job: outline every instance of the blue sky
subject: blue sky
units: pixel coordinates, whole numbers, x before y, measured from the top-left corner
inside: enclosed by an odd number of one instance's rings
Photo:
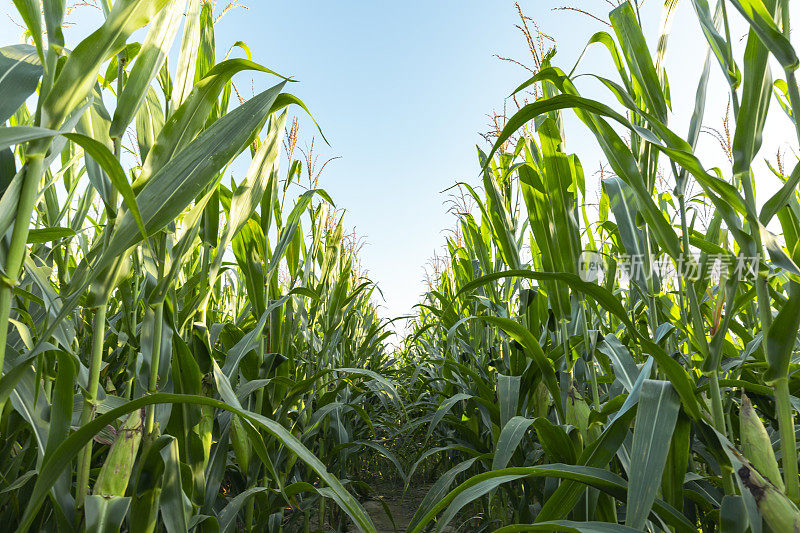
[[[249,10],[233,9],[216,28],[217,54],[221,56],[239,39],[250,45],[255,61],[300,81],[289,89],[307,103],[331,144],[315,143],[321,159],[341,157],[328,165],[319,184],[331,194],[338,207],[346,209],[345,223],[367,239],[361,254],[363,264],[385,295],[383,315],[389,317],[409,312],[425,288],[423,268],[436,249],[441,251],[447,228],[454,226],[454,218],[446,213],[444,190],[459,180],[479,184],[475,144],[486,146],[479,133],[487,130],[489,112],[502,110],[505,97],[529,75],[521,68],[493,57],[494,53],[531,63],[523,35],[513,26],[520,21],[511,0],[415,0],[403,2],[331,1],[249,1]],[[678,8],[666,64],[670,76],[674,114],[669,123],[677,133],[686,132],[706,47],[688,0]],[[551,9],[567,4],[568,0],[522,0],[522,9],[559,43],[555,64],[570,69],[592,33],[608,28],[584,15]],[[567,121],[567,148],[580,154],[588,176],[598,169],[602,157],[586,131],[569,115]],[[90,8],[80,8],[68,18],[74,25],[65,31],[68,43],[75,43],[99,24],[100,15]],[[762,153],[769,155],[791,135],[786,119],[773,109],[767,131],[771,133]],[[606,51],[599,47],[589,51],[579,70],[613,75]],[[660,19],[660,1],[650,0],[645,3],[645,33],[654,47]],[[704,135],[698,152],[707,166],[728,165],[715,141]],[[237,77],[237,85],[244,96],[260,90],[276,82],[267,75]],[[719,127],[727,103],[724,90],[707,107],[707,123]],[[578,0],[571,3],[603,17],[610,8],[605,0]],[[0,17],[0,30],[6,43],[17,42],[20,32],[7,17]],[[612,99],[587,77],[577,82],[585,95]],[[301,147],[316,133],[311,122],[301,118]],[[712,87],[723,88],[716,63],[712,67]],[[768,177],[759,189],[773,191],[778,181]],[[744,34],[742,23],[735,23],[734,35]],[[6,13],[14,14],[12,2],[6,1]],[[218,12],[227,0],[219,0]]]
[[[281,73],[294,75],[301,82],[291,88],[311,109],[331,143],[323,153],[342,157],[327,166],[320,185],[331,193],[338,207],[346,209],[346,223],[365,236],[367,244],[362,250],[362,262],[384,293],[387,317],[409,312],[425,288],[423,266],[444,241],[443,231],[455,223],[443,204],[448,195],[440,193],[458,180],[474,181],[477,175],[475,143],[484,144],[478,133],[487,130],[489,112],[501,108],[514,83],[524,78],[525,70],[492,57],[494,53],[528,60],[524,38],[513,26],[519,21],[513,2],[483,1],[391,2],[273,2],[251,5],[251,10],[232,13],[219,27],[220,40],[246,39],[262,62]],[[590,22],[578,16],[568,16],[584,36],[590,33]],[[537,16],[551,18],[549,10],[536,7]],[[304,135],[313,134],[312,126],[304,120]]]
[[[385,317],[408,313],[425,289],[423,268],[436,250],[441,252],[446,230],[454,225],[454,218],[446,213],[444,189],[461,180],[476,182],[478,173],[475,145],[486,146],[479,133],[488,130],[488,113],[502,110],[504,99],[527,74],[522,68],[494,58],[494,53],[530,62],[524,36],[513,26],[520,21],[512,1],[439,0],[402,2],[288,2],[250,3],[250,10],[231,13],[218,28],[218,43],[242,39],[249,42],[259,61],[281,73],[294,75],[301,82],[290,88],[307,103],[332,144],[323,153],[342,157],[327,167],[320,183],[347,212],[345,222],[367,238],[362,253],[362,262],[385,295]],[[580,15],[549,10],[562,3],[537,0],[522,3],[523,9],[564,42],[563,53],[572,65],[584,41],[602,26]],[[303,121],[305,135],[313,135],[313,126]]]
[[[479,133],[487,131],[488,113],[502,110],[505,97],[529,75],[521,67],[496,59],[494,53],[531,64],[524,37],[514,26],[520,22],[512,0],[449,0],[390,2],[359,1],[250,2],[250,10],[231,13],[218,28],[218,44],[244,39],[250,44],[259,62],[301,81],[290,89],[306,102],[332,144],[323,153],[342,157],[327,166],[320,184],[331,193],[338,207],[346,209],[346,223],[367,237],[362,253],[363,263],[386,297],[384,315],[390,317],[409,312],[425,288],[423,268],[436,249],[441,252],[446,230],[454,225],[454,218],[446,212],[444,189],[461,180],[479,184],[475,144],[486,146]],[[687,130],[706,47],[689,1],[678,8],[666,66],[671,76],[674,114],[671,124],[678,133]],[[588,17],[572,12],[552,10],[569,3],[562,0],[531,0],[519,2],[525,12],[558,41],[557,65],[571,69],[591,34],[607,28]],[[598,169],[602,157],[586,130],[571,116],[567,122],[567,147],[580,154],[588,175]],[[602,47],[591,48],[579,71],[598,71],[614,78],[608,55]],[[651,0],[645,3],[645,33],[654,47],[660,23],[662,1]],[[715,141],[706,135],[701,144],[707,165],[727,165]],[[708,102],[708,124],[720,127],[727,101],[724,96]],[[610,8],[604,0],[581,0],[572,4],[604,17]],[[589,78],[578,81],[583,94],[611,101],[608,94]],[[726,94],[714,63],[712,84]],[[314,134],[311,125],[304,120],[304,135]]]

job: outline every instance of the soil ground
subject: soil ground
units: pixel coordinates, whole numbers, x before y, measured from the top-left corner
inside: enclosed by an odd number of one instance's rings
[[[371,516],[379,533],[395,533],[395,527],[380,500],[385,503],[389,510],[396,526],[396,531],[401,532],[405,531],[420,503],[433,484],[412,484],[404,495],[402,484],[379,483],[371,486],[376,490],[373,499],[363,502],[364,508]],[[447,533],[456,531],[447,526],[443,531]]]
[[[432,483],[423,483],[413,484],[404,495],[402,483],[374,482],[369,484],[375,490],[370,499],[362,501],[362,505],[372,519],[378,533],[402,533],[406,531],[415,513],[423,499],[432,486]],[[322,531],[318,526],[317,518],[312,515],[311,531]],[[455,533],[456,529],[451,525],[442,529],[443,533]],[[359,530],[351,525],[348,532],[355,533]]]

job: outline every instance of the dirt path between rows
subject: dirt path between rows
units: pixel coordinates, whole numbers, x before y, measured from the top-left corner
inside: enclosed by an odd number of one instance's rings
[[[394,484],[372,484],[375,493],[373,499],[363,502],[364,508],[370,515],[379,533],[392,533],[405,531],[424,497],[433,484],[422,484],[412,485],[404,495],[402,483]],[[455,529],[448,526],[444,529],[444,533],[454,533]],[[386,506],[391,514],[391,519],[386,510]]]

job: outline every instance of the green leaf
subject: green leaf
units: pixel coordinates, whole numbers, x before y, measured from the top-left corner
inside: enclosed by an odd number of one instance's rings
[[[612,11],[609,17],[623,51],[624,56],[631,72],[631,76],[636,88],[641,92],[648,107],[655,116],[664,123],[667,117],[667,106],[662,88],[654,65],[639,23],[630,2],[626,1]]]
[[[565,273],[550,273],[525,270],[501,272],[485,275],[466,284],[458,291],[458,295],[471,291],[478,287],[497,279],[512,277],[517,277],[538,280],[558,280],[564,282],[574,290],[591,297],[605,309],[616,316],[649,354],[653,356],[661,369],[672,383],[679,395],[685,410],[694,419],[703,419],[695,394],[695,387],[686,370],[660,347],[644,336],[637,330],[620,301],[608,290],[598,285],[583,280],[577,275]]]
[[[475,396],[464,393],[458,393],[444,400],[437,408],[430,422],[426,435],[426,440],[429,439],[434,430],[445,416],[458,401],[467,400],[472,398]]]
[[[318,194],[332,205],[333,203],[325,191],[321,189],[313,189],[304,192],[297,201],[280,232],[279,238],[274,248],[268,265],[266,271],[266,276],[275,270],[282,259],[300,224],[300,218],[309,206],[314,195]]]
[[[501,317],[481,316],[475,318],[479,320],[487,322],[500,328],[511,337],[522,345],[528,358],[534,362],[537,366],[542,375],[543,380],[555,403],[556,407],[563,419],[564,414],[560,399],[561,396],[552,362],[547,357],[544,353],[538,341],[533,335],[525,326],[511,319]]]
[[[402,405],[402,400],[397,390],[397,385],[373,370],[359,368],[345,367],[332,369],[336,372],[345,372],[366,377],[377,382],[378,385],[384,390],[386,394],[399,404]]]
[[[730,0],[733,4],[745,18],[761,41],[773,54],[784,69],[792,71],[798,68],[798,58],[790,41],[777,26],[770,12],[762,0]]]
[[[194,86],[181,105],[173,111],[159,132],[144,161],[141,173],[133,185],[134,191],[138,192],[146,182],[192,142],[206,123],[221,91],[235,74],[244,70],[254,70],[262,72],[273,73],[271,70],[250,61],[239,59],[225,60],[217,65],[201,80]]]
[[[486,195],[486,205],[495,239],[504,260],[509,267],[513,269],[520,268],[521,263],[519,258],[511,215],[508,211],[494,176],[484,165],[483,182]]]
[[[147,240],[148,234],[138,208],[137,202],[124,170],[117,159],[108,149],[105,145],[87,136],[75,133],[68,133],[63,136],[81,146],[90,157],[102,167],[112,184],[122,197],[129,212],[134,219],[143,239]]]
[[[168,272],[160,277],[158,284],[151,294],[149,302],[151,305],[159,302],[163,302],[173,282],[178,275],[183,264],[183,259],[191,250],[199,233],[201,216],[211,196],[215,193],[216,189],[212,188],[201,199],[195,202],[195,204],[183,218],[184,231],[178,237],[178,241],[172,248],[170,259],[172,263]]]
[[[280,152],[286,120],[286,112],[271,123],[266,139],[261,144],[253,157],[251,164],[244,179],[236,188],[233,195],[224,232],[218,246],[218,252],[211,270],[215,272],[222,263],[224,252],[233,236],[240,231],[242,227],[262,201],[265,191],[271,189],[268,185],[271,180],[277,180],[276,166]]]
[[[43,69],[35,48],[29,45],[20,44],[0,48],[0,94],[4,95],[0,102],[0,124],[5,123],[36,90],[39,80],[43,73]]]
[[[34,42],[37,53],[41,65],[45,60],[42,41],[41,4],[39,0],[13,0],[15,7],[22,18]]]
[[[217,177],[220,170],[248,145],[249,141],[262,125],[275,98],[283,87],[281,83],[255,97],[214,123],[176,156],[170,159],[145,185],[136,197],[147,234],[151,235],[172,221]],[[99,264],[103,265],[141,240],[133,215],[128,211],[119,220]]]
[[[719,63],[728,82],[729,86],[735,89],[739,86],[741,79],[741,74],[736,64],[727,52],[728,46],[726,39],[719,34],[718,29],[719,24],[715,23],[718,19],[716,16],[712,19],[711,13],[707,0],[691,0],[704,34],[711,50]],[[721,2],[718,2],[717,10],[717,14],[721,14]]]
[[[606,47],[613,61],[617,71],[628,92],[633,93],[633,89],[631,86],[631,82],[621,55],[613,38],[610,34],[604,31],[601,31],[594,34],[588,41],[570,73],[568,77],[572,78],[575,71],[589,48],[593,44],[601,44]],[[536,82],[537,77],[535,75],[516,89],[512,94],[515,94],[528,87]]]
[[[213,13],[214,5],[204,1],[200,15],[200,33],[195,72],[195,81],[201,79],[213,66],[215,62],[215,47],[214,24],[214,17]]]
[[[720,533],[744,533],[747,531],[748,519],[745,507],[741,496],[733,495],[726,495],[723,499],[720,508]]]
[[[200,0],[189,0],[189,5],[186,14],[180,51],[174,85],[169,106],[171,110],[177,110],[184,102],[192,90],[192,86],[195,80],[195,73],[200,35],[200,12],[201,4]]]
[[[500,410],[500,415],[501,427],[505,427],[509,420],[518,414],[520,391],[521,376],[510,376],[499,374],[497,376],[497,393]]]
[[[75,236],[76,232],[70,228],[58,227],[54,227],[52,228],[41,228],[29,230],[27,242],[29,244],[50,242],[70,237]]]
[[[477,456],[459,463],[440,476],[426,494],[418,506],[408,525],[408,530],[416,526],[423,517],[429,512],[431,508],[443,498],[449,491],[458,474],[470,468],[478,459]],[[410,480],[411,471],[408,476]]]
[[[603,338],[603,342],[598,345],[597,350],[608,356],[612,364],[615,379],[631,394],[640,372],[628,349],[619,340],[614,334],[609,333]]]
[[[605,105],[573,94],[560,94],[524,106],[508,120],[491,151],[489,157],[515,132],[529,121],[540,115],[559,109],[572,108],[594,134],[615,173],[632,188],[636,196],[642,215],[661,245],[669,255],[676,259],[681,255],[679,241],[673,229],[658,206],[654,203],[631,151],[618,134],[600,115],[608,116],[627,127],[631,127],[629,122],[617,112]],[[566,87],[568,80],[555,73],[553,68],[536,75],[540,78],[557,79]],[[632,130],[638,134],[642,133],[642,128]],[[569,90],[574,92],[574,87],[569,86]]]
[[[496,445],[492,462],[492,470],[498,470],[506,467],[530,426],[534,423],[534,419],[527,418],[520,416],[513,416],[503,427]]]
[[[641,531],[645,526],[653,502],[659,487],[680,405],[680,401],[669,382],[645,379],[642,386],[634,432],[629,472],[628,503],[626,517],[626,525]]]
[[[242,492],[230,500],[219,515],[219,533],[232,533],[236,527],[236,518],[243,505],[256,494],[269,490],[265,487],[252,487]],[[309,486],[314,490],[313,486]]]
[[[128,36],[136,30],[146,25],[169,0],[117,0],[101,27],[76,46],[69,56],[53,86],[42,106],[42,125],[49,128],[58,128],[71,110],[79,105],[84,98],[88,96],[97,79],[97,75],[103,62],[124,47]]]
[[[439,501],[419,522],[409,533],[421,533],[440,511],[447,510],[437,522],[437,531],[441,531],[459,510],[469,503],[505,483],[531,477],[555,477],[595,487],[621,499],[625,499],[626,482],[622,478],[606,470],[599,468],[558,464],[550,464],[539,466],[507,468],[475,475],[464,482]],[[691,523],[673,509],[662,502],[658,502],[656,510],[662,518],[681,532],[691,532],[696,531]]]
[[[800,163],[798,163],[787,180],[784,183],[780,190],[767,200],[762,207],[759,217],[759,222],[765,227],[777,213],[784,207],[789,204],[790,200],[794,197],[798,184],[800,184]]]
[[[568,464],[576,464],[578,456],[575,446],[563,426],[556,426],[551,421],[543,417],[535,419],[533,423],[540,443],[551,462],[562,462]]]
[[[124,86],[122,93],[117,97],[117,105],[108,135],[112,138],[121,138],[129,124],[147,97],[151,83],[160,70],[174,41],[187,0],[168,0],[167,4],[154,18],[144,42]]]
[[[628,256],[641,258],[645,268],[638,268],[633,281],[639,285],[640,290],[647,291],[646,276],[651,273],[644,271],[651,268],[650,261],[644,251],[644,236],[635,221],[640,212],[636,203],[635,196],[630,187],[618,177],[613,176],[602,180],[602,184],[609,197],[612,212],[617,225],[622,243]]]
[[[164,463],[164,469],[161,498],[161,516],[167,533],[181,533],[189,531],[184,501],[185,497],[182,489],[181,472],[177,441],[174,437],[166,436],[160,438],[165,442],[160,449],[160,454]]]
[[[45,456],[52,451],[69,435],[72,417],[73,395],[73,389],[77,375],[76,363],[72,357],[61,351],[57,351],[57,358],[58,370],[51,400],[49,425],[45,449],[41,451]],[[70,490],[72,482],[71,473],[63,473],[54,485],[51,493],[59,508],[69,518],[74,507],[74,501]]]
[[[767,249],[772,264],[781,268],[794,275],[796,279],[800,278],[800,268],[786,252],[776,236],[762,226],[759,226],[763,246]]]
[[[790,280],[788,290],[790,295],[766,332],[765,341],[767,361],[769,366],[764,376],[765,381],[769,384],[788,376],[790,362],[797,340],[798,331],[800,331],[800,284]]]
[[[129,524],[133,533],[148,533],[154,531],[159,521],[159,505],[162,489],[164,465],[158,446],[163,445],[168,439],[160,440],[156,439],[150,447],[146,446],[138,467],[139,471],[133,489]]]
[[[33,126],[15,126],[0,128],[0,150],[13,145],[18,145],[28,141],[53,138],[61,133],[55,130]]]
[[[762,43],[753,29],[750,30],[744,54],[744,77],[740,108],[736,120],[736,127],[732,147],[734,161],[733,170],[735,174],[743,174],[747,173],[762,144],[762,138],[772,92],[772,77],[768,63],[769,55],[767,48]],[[750,179],[749,175],[745,175],[741,179]]]
[[[146,98],[139,108],[136,115],[136,130],[137,142],[141,158],[146,161],[150,150],[155,143],[158,135],[164,127],[164,116],[161,108],[161,104],[155,91],[152,87],[148,87]]]
[[[650,356],[643,366],[629,394],[625,399],[622,406],[613,419],[625,413],[638,403],[644,381],[651,376],[654,359]]]
[[[64,43],[64,38],[62,30],[64,16],[66,7],[65,0],[43,0],[43,9],[46,29],[48,37],[48,44],[50,49],[59,52]]]
[[[605,468],[615,455],[627,436],[630,423],[635,413],[635,409],[629,409],[624,412],[620,411],[616,417],[603,431],[599,438],[585,448],[578,459],[579,467]],[[581,484],[574,480],[564,482],[548,497],[535,521],[540,522],[564,518],[574,509],[585,490]]]
[[[313,470],[333,491],[334,499],[359,527],[366,533],[371,533],[376,531],[369,517],[355,498],[348,492],[337,478],[329,474],[322,462],[317,458],[292,434],[278,423],[261,415],[236,408],[224,402],[203,396],[181,395],[162,393],[157,393],[130,401],[99,416],[94,420],[75,431],[66,439],[43,461],[38,478],[20,524],[20,530],[27,529],[44,500],[46,493],[61,473],[89,440],[104,427],[118,418],[148,405],[165,404],[181,404],[185,403],[203,405],[228,411],[242,417],[254,425],[268,432],[294,453]]]
[[[91,495],[86,498],[85,504],[86,526],[86,530],[99,533],[118,533],[124,521],[129,509],[131,498],[127,497],[116,496],[110,497]]]

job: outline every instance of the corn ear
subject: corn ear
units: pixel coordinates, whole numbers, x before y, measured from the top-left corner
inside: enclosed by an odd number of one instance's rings
[[[247,433],[242,425],[242,420],[238,417],[234,416],[232,421],[231,432],[231,440],[235,456],[240,466],[241,470],[245,475],[248,472],[252,450]]]
[[[535,397],[535,409],[538,417],[546,416],[552,403],[552,401],[548,394],[547,386],[542,382],[537,385],[534,397]]]
[[[591,442],[588,430],[590,409],[587,403],[573,385],[568,393],[566,409],[566,419],[567,423],[578,428],[585,445]]]
[[[766,479],[750,463],[743,463],[736,473],[742,484],[752,495],[755,500],[762,515],[769,526],[774,532],[800,533],[800,511],[784,493]]]
[[[772,447],[771,441],[749,398],[743,394],[740,415],[740,435],[743,453],[762,474],[783,493],[785,489],[779,469]]]
[[[126,491],[133,467],[141,441],[143,427],[141,410],[136,410],[130,414],[120,429],[117,438],[113,444],[97,478],[94,488],[94,494],[102,496],[124,496]]]

